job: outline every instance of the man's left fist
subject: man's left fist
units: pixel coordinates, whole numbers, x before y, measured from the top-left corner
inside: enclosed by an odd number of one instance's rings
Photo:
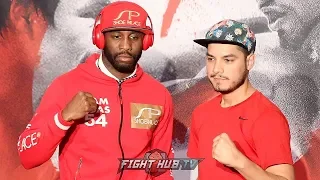
[[[234,168],[240,160],[240,159],[243,155],[237,148],[233,142],[230,138],[226,133],[223,133],[214,138],[213,142],[212,151],[212,157],[221,163],[227,166],[232,167]]]

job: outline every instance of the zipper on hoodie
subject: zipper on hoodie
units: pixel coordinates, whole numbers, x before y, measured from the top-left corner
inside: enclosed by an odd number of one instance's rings
[[[75,175],[75,179],[73,180],[78,180],[78,177],[80,177],[80,170],[83,162],[81,157],[78,164],[78,167]]]
[[[123,82],[123,80],[119,81],[118,82],[118,95],[120,102],[120,125],[118,135],[118,140],[119,146],[121,151],[122,159],[124,159],[124,153],[121,140],[121,136],[123,121],[123,108],[122,91],[122,86],[121,86]],[[122,178],[124,169],[122,167],[120,174],[119,180],[123,179]]]

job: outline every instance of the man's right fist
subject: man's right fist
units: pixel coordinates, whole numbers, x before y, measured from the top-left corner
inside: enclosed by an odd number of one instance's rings
[[[69,122],[75,120],[77,120],[83,118],[86,114],[90,113],[94,113],[97,111],[98,107],[98,106],[92,94],[84,92],[78,92],[66,106],[63,110],[62,113],[62,118]]]

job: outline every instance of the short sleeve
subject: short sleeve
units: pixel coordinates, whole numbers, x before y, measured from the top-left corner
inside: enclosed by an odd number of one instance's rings
[[[268,110],[260,115],[260,116],[255,122],[253,128],[253,139],[257,155],[259,159],[261,166],[264,170],[271,166],[275,165],[284,164],[293,164],[292,156],[291,152],[290,143],[290,132],[288,122],[284,115],[280,111],[276,110]]]
[[[192,113],[191,124],[189,136],[188,148],[187,155],[190,158],[199,158],[198,147],[198,136],[196,120],[195,111]]]

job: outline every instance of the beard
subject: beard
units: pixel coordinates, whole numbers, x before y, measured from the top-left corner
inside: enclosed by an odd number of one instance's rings
[[[214,84],[210,81],[213,86],[214,90],[222,94],[228,94],[234,91],[244,84],[244,82],[245,82],[248,75],[248,71],[246,70],[244,70],[242,74],[241,72],[240,78],[235,81],[233,81],[231,85],[227,88],[224,88],[220,87],[219,82],[218,84]]]
[[[114,54],[111,53],[108,48],[104,48],[104,54],[107,59],[110,63],[118,72],[123,73],[129,74],[134,72],[134,71],[136,67],[137,63],[139,60],[142,54],[142,51],[141,51],[137,54],[132,54],[126,51]],[[128,55],[132,57],[133,61],[132,63],[122,63],[116,60],[119,55],[124,55],[122,54]]]

